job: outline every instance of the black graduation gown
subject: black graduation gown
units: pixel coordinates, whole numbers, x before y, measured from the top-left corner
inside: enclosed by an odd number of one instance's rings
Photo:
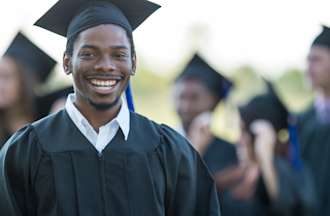
[[[318,211],[317,216],[322,215],[330,215],[330,189],[329,185],[330,175],[330,124],[324,124],[319,121],[316,111],[314,107],[312,107],[306,112],[300,116],[298,120],[298,131],[299,141],[301,145],[301,151],[302,157],[305,162],[310,168],[315,181],[317,198],[318,202]]]
[[[126,142],[120,129],[117,134],[100,155],[97,151],[79,131],[69,117],[65,110],[57,113],[24,128],[15,134],[5,145],[0,154],[0,209],[1,215],[30,216],[92,216],[102,216],[106,215],[117,216],[216,216],[220,215],[219,206],[214,183],[203,163],[198,155],[184,138],[166,126],[157,124],[135,113],[131,113],[130,132]]]
[[[207,148],[203,157],[204,160],[211,173],[214,174],[224,169],[237,163],[237,157],[236,153],[235,146],[226,141],[216,137],[212,141]],[[218,192],[219,201],[220,201],[221,212],[222,216],[234,216],[249,215],[250,206],[247,202],[243,202],[233,199],[229,191],[226,190],[222,192]]]
[[[204,160],[208,168],[210,169],[211,173],[215,173],[222,170],[227,167],[237,163],[237,160],[235,146],[226,141],[219,138],[215,137],[212,141],[208,146],[203,157]]]
[[[4,135],[0,140],[0,150],[2,147],[10,137],[11,136],[9,132],[8,134],[7,130]]]
[[[262,177],[260,177],[255,196],[254,205],[255,215],[266,216],[313,216],[315,213],[316,202],[315,193],[315,187],[313,179],[309,168],[305,166],[300,170],[294,170],[288,161],[289,160],[279,157],[275,157],[274,164],[277,175],[278,191],[278,197],[274,200],[271,201],[269,197]]]

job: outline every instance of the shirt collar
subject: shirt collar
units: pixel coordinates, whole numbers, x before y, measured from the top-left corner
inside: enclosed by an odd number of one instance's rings
[[[129,139],[128,138],[129,133],[130,129],[130,114],[126,103],[123,101],[119,112],[117,116],[111,121],[103,126],[101,127],[106,127],[110,125],[114,121],[118,123],[119,127],[122,131],[124,135],[125,140]],[[73,94],[69,94],[66,101],[65,108],[67,111],[72,120],[77,124],[89,127],[89,128],[94,130],[87,120],[81,113],[74,104],[75,99],[75,95],[72,93]]]

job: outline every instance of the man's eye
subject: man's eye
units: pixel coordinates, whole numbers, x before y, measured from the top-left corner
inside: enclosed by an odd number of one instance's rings
[[[128,57],[129,56],[125,53],[118,53],[114,55],[116,56],[115,57],[123,59]]]
[[[80,55],[82,57],[87,57],[88,58],[93,57],[96,55],[94,53],[90,52],[81,52]]]

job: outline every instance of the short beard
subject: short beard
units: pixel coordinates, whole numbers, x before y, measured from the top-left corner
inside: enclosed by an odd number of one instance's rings
[[[111,103],[96,103],[94,102],[90,99],[88,99],[89,102],[96,110],[101,111],[106,111],[112,108],[117,105],[121,98],[120,96],[118,97]]]

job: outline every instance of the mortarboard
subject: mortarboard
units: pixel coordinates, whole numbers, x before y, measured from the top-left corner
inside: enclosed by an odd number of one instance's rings
[[[4,54],[4,56],[8,56],[16,60],[25,66],[29,68],[31,72],[35,73],[39,81],[44,82],[56,64],[57,62],[38,47],[27,38],[23,33],[19,32],[15,37]]]
[[[94,0],[60,0],[39,19],[35,24],[36,25],[43,28],[68,38],[82,31],[95,26],[103,24],[114,24],[123,27],[126,31],[131,32],[135,29],[155,11],[161,6],[145,0],[104,0],[100,1]]]
[[[228,95],[229,91],[233,85],[233,83],[226,78],[209,65],[208,63],[197,54],[196,53],[183,70],[178,76],[175,81],[179,81],[183,79],[189,79],[191,78],[200,80],[209,90],[217,96],[220,100],[224,98]]]

